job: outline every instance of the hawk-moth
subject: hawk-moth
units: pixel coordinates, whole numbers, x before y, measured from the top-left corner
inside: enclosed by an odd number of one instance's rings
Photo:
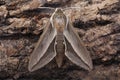
[[[55,58],[56,62],[59,68],[60,67],[61,67],[63,60],[63,56],[65,55],[70,61],[79,66],[87,70],[91,70],[93,67],[92,61],[89,53],[85,47],[84,47],[82,42],[79,36],[73,27],[72,23],[70,21],[66,15],[64,13],[61,8],[56,8],[55,12],[52,15],[50,19],[46,25],[42,35],[41,36],[33,52],[30,57],[29,65],[28,66],[28,70],[32,72],[43,67],[47,64],[52,60]]]

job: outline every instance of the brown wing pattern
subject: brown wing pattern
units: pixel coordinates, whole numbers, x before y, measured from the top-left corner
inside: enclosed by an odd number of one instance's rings
[[[85,47],[84,45],[83,47],[83,44],[79,36],[75,31],[71,23],[69,21],[68,24],[65,29],[64,31],[64,35],[67,41],[66,40],[67,45],[66,43],[66,49],[67,47],[65,54],[71,61],[80,66],[88,70],[91,69],[93,68],[92,61],[89,53]],[[69,46],[68,44],[69,42]],[[89,69],[88,68],[89,66]]]
[[[37,69],[42,67],[52,60],[55,56],[56,54],[54,50],[54,42],[53,42],[56,35],[56,31],[55,30],[52,26],[53,25],[49,22],[46,26],[45,30],[41,36],[32,54],[31,54],[29,63],[28,67],[29,71],[33,71]]]

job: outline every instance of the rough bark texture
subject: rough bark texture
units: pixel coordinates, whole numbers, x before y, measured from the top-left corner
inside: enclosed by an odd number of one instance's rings
[[[101,80],[120,80],[120,1],[118,0],[0,0],[0,80],[49,80]],[[58,68],[54,60],[43,68],[35,72],[30,73],[27,68],[29,59],[29,56],[32,52],[39,38],[42,33],[45,23],[46,24],[50,17],[53,12],[52,10],[43,9],[39,9],[37,8],[42,6],[47,7],[64,7],[62,8],[69,7],[79,7],[81,8],[71,9],[66,9],[65,11],[66,15],[70,18],[74,26],[74,27],[78,28],[78,32],[85,45],[91,54],[92,59],[94,64],[94,68],[93,70],[89,72],[82,69],[73,64],[68,60],[66,60],[66,61],[62,67],[63,68]]]

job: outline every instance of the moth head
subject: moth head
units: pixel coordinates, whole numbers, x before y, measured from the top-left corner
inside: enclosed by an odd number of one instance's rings
[[[56,9],[52,16],[50,20],[52,24],[52,26],[58,30],[63,31],[66,26],[68,21],[66,20],[68,20],[66,15],[64,13],[62,9],[60,8],[56,8]]]

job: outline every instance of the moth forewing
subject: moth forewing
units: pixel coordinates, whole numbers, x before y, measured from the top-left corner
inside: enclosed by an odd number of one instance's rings
[[[41,56],[41,58],[37,64],[32,67],[31,71],[34,71],[43,67],[51,61],[56,55],[56,53],[54,51],[54,44],[55,40],[52,41],[52,42],[43,56],[42,58]]]
[[[63,33],[67,41],[66,42],[68,41],[69,45],[70,44],[74,51],[71,52],[71,55],[70,53],[71,49],[70,51],[69,48],[68,47],[70,46],[66,45],[66,49],[67,47],[68,49],[67,48],[65,54],[73,63],[74,63],[88,70],[91,70],[93,67],[92,61],[89,53],[85,47],[84,47],[82,42],[80,38],[79,37],[79,36],[75,31],[71,23],[70,22],[69,20],[67,24],[67,25]],[[73,55],[74,55],[74,56],[70,56]],[[75,56],[76,55],[76,58]]]
[[[33,71],[38,69],[44,66],[52,60],[56,55],[55,51],[54,53],[54,46],[51,46],[55,43],[53,42],[56,35],[56,32],[54,28],[53,28],[51,23],[49,22],[48,22],[45,27],[45,31],[44,29],[43,33],[40,38],[32,54],[31,54],[28,67],[29,71]],[[51,49],[52,47],[53,49]]]
[[[66,51],[65,54],[69,60],[72,60],[70,61],[77,65],[87,70],[91,70],[90,69],[88,65],[83,62],[85,61],[82,61],[82,60],[76,53],[68,41],[68,40],[65,39],[67,49],[66,47]]]

